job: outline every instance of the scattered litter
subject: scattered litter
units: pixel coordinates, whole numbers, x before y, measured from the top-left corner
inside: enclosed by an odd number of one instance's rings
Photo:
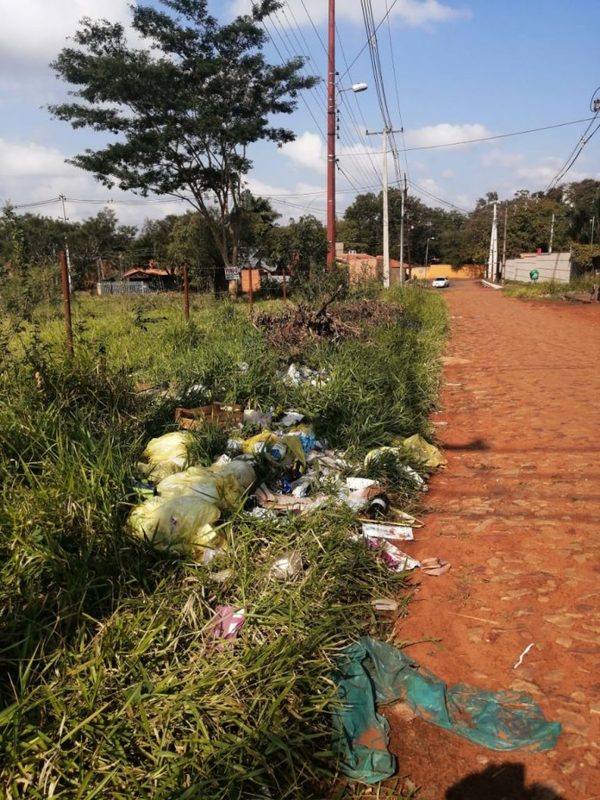
[[[333,715],[334,745],[344,775],[373,785],[390,777],[396,772],[396,759],[387,749],[389,729],[388,721],[377,712],[376,705],[403,701],[418,715],[429,722],[493,750],[506,751],[522,749],[545,751],[554,747],[561,732],[560,723],[547,721],[539,707],[530,696],[510,691],[492,692],[478,689],[462,684],[448,686],[437,677],[393,646],[369,637],[363,637],[356,643],[347,647],[337,663],[333,677],[338,689],[341,706]]]
[[[196,430],[201,429],[206,422],[221,428],[230,428],[241,423],[243,414],[241,405],[223,405],[220,403],[216,402],[211,404],[195,408],[187,408],[179,407],[175,409],[175,419],[180,428],[188,430]]]
[[[315,386],[319,386],[326,382],[327,378],[325,371],[317,371],[304,366],[298,366],[295,364],[291,364],[285,376],[286,382],[294,386],[299,386],[305,383]]]
[[[422,465],[430,469],[436,469],[443,468],[447,465],[447,461],[438,448],[428,442],[420,434],[416,434],[398,441],[399,446],[406,451],[415,456]]]
[[[291,411],[287,411],[283,417],[277,424],[286,427],[290,427],[296,425],[300,423],[305,419],[304,415],[297,412]]]
[[[273,418],[273,414],[270,412],[261,412],[257,410],[247,409],[244,410],[242,420],[244,424],[248,424],[257,425],[264,429],[270,428]]]
[[[305,464],[306,458],[302,442],[298,436],[291,435],[279,436],[269,431],[263,431],[262,433],[243,441],[242,446],[243,452],[249,455],[263,455],[274,464],[287,468],[295,463]]]
[[[447,573],[451,568],[451,564],[439,558],[434,557],[421,560],[421,571],[426,574],[432,576],[441,576]]]
[[[533,642],[526,647],[515,664],[513,665],[513,669],[516,669],[521,666],[523,662],[525,657],[536,644]]]
[[[414,540],[414,536],[412,527],[389,523],[380,523],[366,522],[362,524],[362,535],[368,538],[371,537],[381,539],[403,540],[410,541]]]
[[[394,600],[386,598],[378,598],[371,601],[372,608],[377,611],[388,612],[394,612],[398,610],[399,606],[398,602]]]
[[[420,562],[403,552],[390,541],[384,538],[379,538],[373,535],[365,534],[363,529],[362,536],[366,541],[370,549],[377,551],[377,554],[390,571],[398,572],[405,571],[410,571],[419,567]]]
[[[236,608],[229,605],[218,605],[215,610],[215,616],[212,621],[212,638],[228,641],[235,639],[246,621],[245,610]]]
[[[314,497],[299,497],[292,495],[286,495],[272,492],[264,483],[256,490],[256,497],[257,501],[262,508],[298,514],[312,511],[324,504],[329,499],[324,495],[318,495]]]
[[[381,487],[376,481],[368,479],[351,477],[346,479],[338,494],[339,499],[354,511],[361,511],[368,510],[374,516],[380,516],[386,513],[389,507],[389,503]]]
[[[303,570],[303,564],[302,559],[299,553],[293,551],[282,556],[275,561],[271,567],[269,573],[271,577],[281,580],[295,578],[302,574]]]
[[[421,477],[417,471],[408,465],[403,463],[403,459],[407,456],[402,447],[396,447],[387,446],[374,449],[365,456],[364,467],[377,466],[380,462],[390,458],[396,459],[398,468],[405,473],[418,490],[422,491],[428,491],[427,482]]]
[[[228,580],[233,576],[233,570],[229,569],[226,569],[213,573],[210,576],[211,581],[218,583],[224,583]]]

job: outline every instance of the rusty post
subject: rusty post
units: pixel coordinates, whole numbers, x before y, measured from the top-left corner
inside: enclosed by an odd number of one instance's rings
[[[190,308],[189,285],[189,276],[188,265],[184,264],[183,268],[184,290],[184,312],[185,320],[189,322],[190,314]]]
[[[61,270],[61,277],[64,305],[64,311],[66,335],[66,344],[69,354],[73,357],[74,350],[71,311],[71,302],[69,276],[65,252],[61,250],[59,255]]]
[[[283,271],[283,285],[282,283],[283,291],[283,302],[286,303],[287,301],[287,293],[286,276],[286,272],[284,268]]]
[[[248,271],[249,277],[249,300],[250,312],[253,308],[254,297],[253,292],[253,270],[251,267]]]

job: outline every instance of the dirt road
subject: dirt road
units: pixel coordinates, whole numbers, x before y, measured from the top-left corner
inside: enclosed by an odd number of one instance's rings
[[[600,397],[600,307],[518,301],[471,283],[452,286],[447,295],[453,329],[445,361],[441,411],[433,417],[449,462],[448,470],[434,478],[428,500],[432,512],[411,553],[417,557],[440,556],[452,562],[452,572],[442,577],[423,577],[408,618],[396,626],[397,641],[436,640],[412,645],[406,652],[450,683],[463,681],[492,690],[512,688],[532,693],[549,719],[562,721],[564,731],[556,750],[544,754],[496,753],[475,746],[420,721],[403,722],[392,715],[392,748],[399,758],[400,773],[422,787],[421,800],[558,800],[589,800],[600,797]],[[535,643],[518,670],[512,667],[529,643]]]

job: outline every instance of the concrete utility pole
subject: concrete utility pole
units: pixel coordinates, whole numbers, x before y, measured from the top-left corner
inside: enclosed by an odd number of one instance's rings
[[[493,201],[493,218],[488,262],[487,279],[492,282],[495,280],[498,260],[498,242],[497,219],[497,201]]]
[[[383,282],[384,288],[390,288],[390,264],[389,241],[389,213],[388,190],[388,170],[387,145],[388,129],[384,127],[383,134]]]
[[[388,194],[388,135],[398,132],[402,132],[402,129],[396,130],[385,127],[383,131],[373,132],[366,131],[366,136],[383,135],[383,189],[382,193],[383,197],[383,282],[384,288],[389,288],[390,284],[390,268],[389,245],[389,217]]]
[[[553,245],[554,232],[555,222],[555,213],[552,214],[551,225],[550,236],[548,252],[550,254],[552,253]]]
[[[332,270],[335,264],[336,226],[336,204],[335,200],[336,182],[335,172],[336,168],[336,99],[335,95],[336,87],[335,34],[335,0],[329,0],[328,53],[328,96],[327,119],[327,269]]]
[[[404,234],[405,212],[405,203],[407,191],[407,179],[405,174],[404,179],[404,187],[402,188],[401,207],[400,243],[400,285],[403,286],[405,281],[404,270]]]
[[[427,281],[428,276],[429,254],[429,243],[431,240],[435,240],[435,237],[429,236],[431,237],[427,237],[426,245],[425,266],[425,280]]]

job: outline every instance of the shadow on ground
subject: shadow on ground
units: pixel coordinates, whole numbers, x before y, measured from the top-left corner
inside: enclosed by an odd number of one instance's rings
[[[524,764],[519,763],[491,764],[481,772],[471,774],[447,790],[446,795],[446,800],[565,800],[563,796],[558,794],[551,788],[538,783],[527,786],[525,782],[526,777]]]

